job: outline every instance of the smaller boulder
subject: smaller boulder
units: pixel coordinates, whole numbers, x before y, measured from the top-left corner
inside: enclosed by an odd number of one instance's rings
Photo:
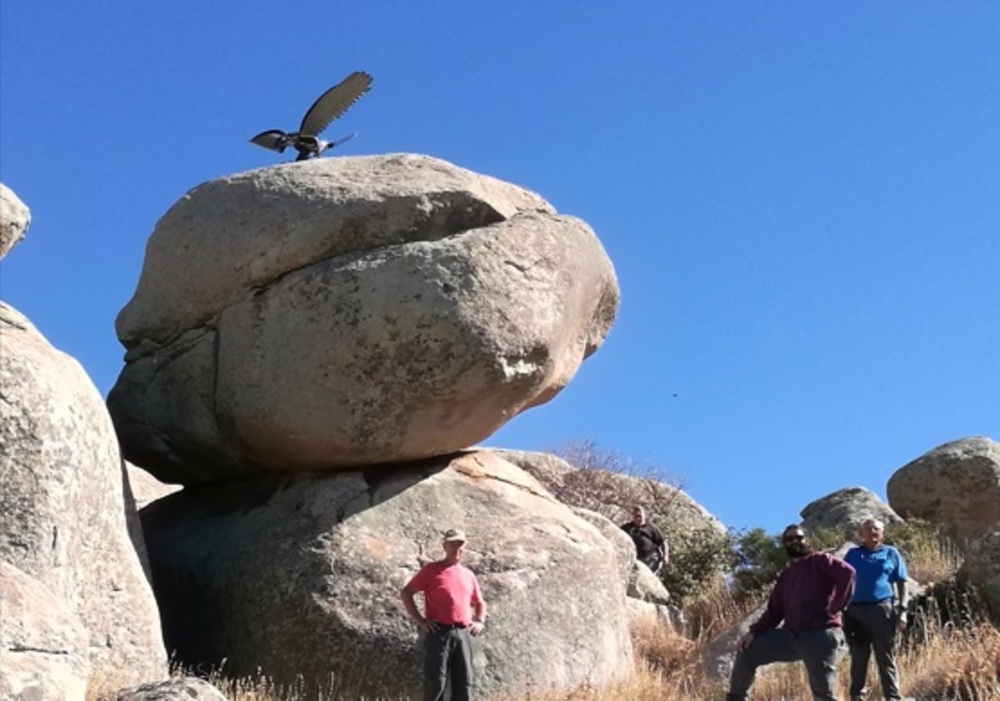
[[[879,519],[888,526],[894,524],[903,523],[903,519],[888,505],[867,488],[858,486],[839,490],[811,502],[800,512],[803,528],[812,533],[822,530],[837,532],[850,539],[855,539],[862,523],[869,518]]]
[[[637,599],[659,605],[667,605],[670,601],[670,595],[660,579],[643,562],[635,561],[628,585],[628,596]]]

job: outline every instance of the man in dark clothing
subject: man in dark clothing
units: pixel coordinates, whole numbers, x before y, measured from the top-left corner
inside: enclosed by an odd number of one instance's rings
[[[779,575],[764,612],[738,642],[727,701],[741,701],[746,699],[758,667],[772,663],[802,660],[806,668],[813,699],[817,701],[836,701],[834,690],[837,664],[845,648],[841,614],[850,601],[854,590],[855,570],[842,560],[826,553],[811,551],[804,529],[792,524],[782,533],[782,541],[791,562]]]
[[[655,573],[668,561],[668,553],[666,541],[658,527],[648,521],[644,508],[636,505],[632,510],[632,520],[621,525],[622,529],[631,537],[636,547],[637,559],[645,564]]]

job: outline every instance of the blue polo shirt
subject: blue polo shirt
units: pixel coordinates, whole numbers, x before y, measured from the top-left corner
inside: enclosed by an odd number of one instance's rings
[[[855,588],[851,603],[870,603],[891,600],[893,596],[893,583],[907,580],[908,576],[904,560],[898,550],[892,546],[884,545],[873,551],[861,546],[857,546],[849,550],[843,559],[854,568],[856,573]]]

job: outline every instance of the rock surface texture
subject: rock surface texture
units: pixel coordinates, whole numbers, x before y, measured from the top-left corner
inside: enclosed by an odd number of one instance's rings
[[[0,561],[0,699],[10,699],[38,701],[84,701],[90,669],[87,634],[79,620],[48,587],[8,563]]]
[[[94,670],[129,670],[138,682],[166,677],[166,656],[160,634],[158,610],[129,533],[122,462],[110,417],[96,388],[76,361],[52,347],[24,316],[0,302],[0,557],[40,582],[78,618],[89,636],[88,654]]]
[[[157,501],[142,511],[168,646],[186,663],[209,665],[225,660],[229,675],[251,674],[258,668],[282,684],[302,674],[307,684],[323,686],[332,678],[335,691],[351,697],[419,698],[422,677],[419,639],[399,600],[399,591],[422,564],[442,557],[440,534],[448,527],[464,528],[470,538],[464,562],[477,573],[489,608],[486,631],[475,639],[476,694],[605,685],[631,669],[632,655],[624,584],[614,548],[598,529],[555,500],[532,477],[486,450],[407,465],[325,475],[260,478],[240,484],[194,486]]]
[[[994,528],[983,533],[970,543],[965,559],[958,575],[962,579],[972,584],[985,601],[994,620],[1000,620],[1000,528]]]
[[[115,695],[115,701],[226,701],[226,696],[219,690],[203,679],[192,677],[181,677],[159,682],[153,682],[121,690]]]
[[[962,544],[1000,525],[1000,444],[986,437],[969,437],[941,445],[896,471],[887,483],[887,496],[890,504],[904,518],[919,518],[940,525],[945,532]]]
[[[513,416],[556,395],[603,340],[616,314],[619,294],[613,268],[595,235],[582,221],[557,214],[542,198],[521,188],[421,155],[318,159],[257,170],[206,183],[189,192],[163,216],[149,240],[142,274],[135,295],[116,320],[119,338],[128,349],[127,364],[107,400],[127,458],[167,482],[192,483],[221,482],[261,473],[351,469],[359,465],[421,459],[462,449],[482,441]]]
[[[23,239],[31,220],[30,212],[26,205],[18,198],[16,194],[5,185],[0,182],[0,259],[4,258],[13,247]]]
[[[801,510],[802,525],[808,532],[813,533],[822,530],[835,531],[849,539],[857,539],[861,524],[870,517],[882,520],[888,530],[894,524],[904,522],[895,511],[875,494],[864,487],[851,487],[839,490],[813,501]]]

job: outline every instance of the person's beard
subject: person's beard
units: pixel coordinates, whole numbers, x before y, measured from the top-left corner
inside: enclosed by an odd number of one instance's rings
[[[808,554],[809,550],[807,544],[803,541],[795,541],[793,542],[785,543],[784,546],[786,553],[791,559],[798,559]]]

